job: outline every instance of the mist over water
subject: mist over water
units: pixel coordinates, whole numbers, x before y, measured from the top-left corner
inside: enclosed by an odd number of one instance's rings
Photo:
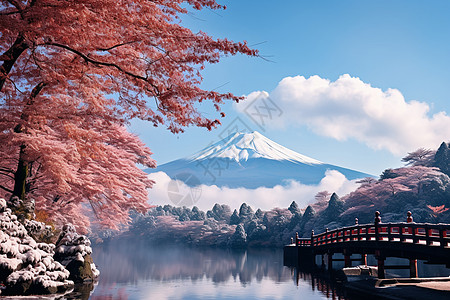
[[[127,241],[125,242],[116,242],[95,246],[93,250],[94,261],[101,271],[100,279],[92,294],[90,299],[284,299],[298,297],[305,299],[327,299],[326,295],[317,289],[313,290],[306,275],[296,276],[296,270],[283,266],[282,249],[263,249],[235,250],[211,248],[188,248],[183,245],[162,246],[149,244],[141,241]],[[300,277],[298,286],[295,282]]]
[[[144,300],[149,299],[283,299],[301,298],[305,300],[326,299],[341,299],[346,300],[359,299],[349,297],[341,285],[332,282],[319,274],[310,274],[283,265],[283,250],[262,248],[243,250],[215,248],[191,248],[182,244],[166,245],[158,245],[139,240],[117,240],[93,247],[93,258],[101,273],[100,278],[89,298],[97,300],[116,299]],[[442,266],[430,266],[419,262],[419,276],[450,276],[450,270]],[[404,270],[392,270],[387,277],[408,277]],[[389,259],[389,264],[404,264],[402,259]],[[369,255],[369,265],[376,265],[375,259]],[[334,267],[343,268],[338,261]],[[316,262],[320,263],[319,255]]]

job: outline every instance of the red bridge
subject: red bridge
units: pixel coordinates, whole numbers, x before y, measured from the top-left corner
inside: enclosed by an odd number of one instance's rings
[[[385,269],[409,269],[411,278],[417,277],[417,260],[423,260],[431,264],[443,264],[450,269],[450,224],[439,224],[417,223],[412,222],[411,212],[408,212],[406,223],[381,223],[380,212],[375,212],[375,223],[360,225],[356,218],[354,226],[340,228],[315,235],[313,230],[310,238],[299,238],[297,233],[295,239],[291,239],[291,244],[284,247],[284,260],[300,265],[314,265],[316,255],[322,255],[322,264],[325,265],[325,255],[327,259],[328,270],[332,269],[333,261],[345,261],[345,267],[351,267],[353,261],[359,261],[362,265],[367,265],[367,254],[373,254],[378,262],[378,278],[385,278]],[[409,265],[401,266],[388,266],[384,264],[387,257],[409,258]],[[333,255],[339,253],[343,254],[345,259],[333,259]],[[359,254],[361,258],[351,259],[352,254]]]

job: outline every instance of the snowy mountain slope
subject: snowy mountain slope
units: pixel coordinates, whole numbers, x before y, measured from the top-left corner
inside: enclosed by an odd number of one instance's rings
[[[315,159],[305,156],[280,145],[257,132],[252,133],[235,133],[187,158],[179,159],[162,165],[154,169],[147,169],[148,173],[163,171],[173,179],[178,179],[191,186],[200,184],[215,185],[220,187],[227,186],[231,188],[245,187],[243,188],[273,187],[277,185],[286,185],[291,179],[309,185],[319,183],[327,170],[336,170],[346,176],[349,180],[371,176],[371,175],[321,162]]]
[[[256,158],[263,158],[280,161],[284,160],[312,165],[313,164],[322,164],[322,162],[308,157],[295,152],[272,141],[256,131],[252,133],[235,133],[195,154],[190,159],[198,161],[203,159],[226,158],[238,162],[245,161]]]

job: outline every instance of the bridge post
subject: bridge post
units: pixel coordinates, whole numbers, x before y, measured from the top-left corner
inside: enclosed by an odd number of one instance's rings
[[[378,278],[381,279],[385,279],[385,266],[384,261],[385,263],[385,258],[382,254],[381,251],[377,250],[375,253],[376,258],[378,262]]]
[[[311,249],[312,259],[313,260],[312,263],[313,266],[316,266],[316,256],[315,252],[312,247]],[[311,233],[311,247],[315,246],[314,245],[313,242],[314,244],[314,230],[312,230]]]
[[[328,271],[332,271],[332,265],[333,261],[332,256],[333,258],[333,253],[329,251],[327,254],[328,266]]]
[[[413,221],[413,219],[411,211],[408,211],[407,214],[407,223],[412,223]]]
[[[378,241],[379,241],[380,238],[379,233],[379,225],[381,222],[380,212],[378,211],[376,211],[375,214],[374,224],[375,226],[375,240]]]
[[[344,249],[344,264],[346,268],[352,266],[351,259],[351,253],[349,253],[347,249]]]
[[[410,269],[410,278],[416,278],[418,277],[417,270],[417,259],[409,259]]]
[[[363,253],[361,253],[361,259],[360,264],[366,266],[367,266],[367,254]]]
[[[295,239],[295,246],[298,247],[299,245],[298,246],[299,242],[298,244],[299,240],[298,232],[296,232]]]

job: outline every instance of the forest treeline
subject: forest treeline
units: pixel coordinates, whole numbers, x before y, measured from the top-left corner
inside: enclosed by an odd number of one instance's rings
[[[450,153],[449,144],[443,142],[438,150],[420,149],[410,153],[404,159],[405,167],[385,170],[378,179],[372,178],[365,178],[359,181],[360,185],[356,190],[341,198],[337,194],[326,191],[319,192],[311,205],[301,209],[294,200],[289,207],[269,210],[254,209],[245,203],[233,211],[227,204],[215,204],[212,209],[205,212],[197,208],[179,207],[168,205],[154,207],[145,215],[135,214],[131,225],[125,235],[143,237],[156,242],[179,242],[198,245],[240,247],[255,246],[281,246],[289,242],[296,232],[302,237],[309,237],[312,229],[317,233],[323,232],[326,228],[332,229],[355,224],[356,217],[360,225],[373,222],[374,211],[380,211],[382,222],[406,222],[406,212],[411,211],[415,222],[450,223]]]

